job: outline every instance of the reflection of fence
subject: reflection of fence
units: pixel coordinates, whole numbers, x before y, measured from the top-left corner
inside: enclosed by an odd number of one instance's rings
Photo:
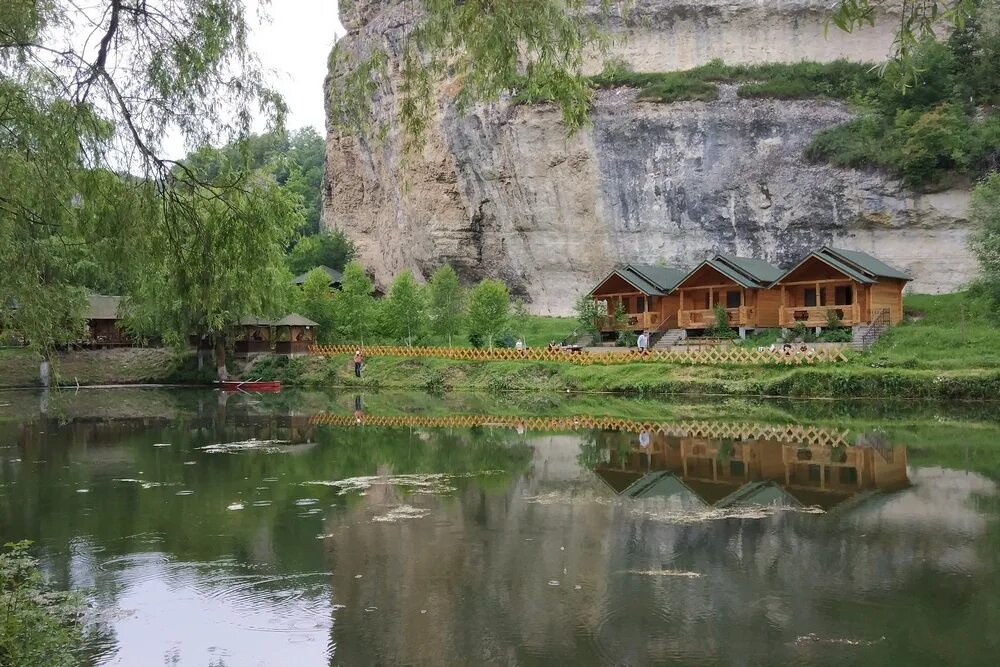
[[[755,440],[769,440],[816,445],[846,445],[848,432],[809,426],[697,421],[667,422],[638,421],[611,417],[580,416],[566,417],[522,417],[506,415],[461,415],[439,416],[404,415],[389,416],[368,414],[357,416],[320,413],[310,418],[311,424],[342,426],[398,426],[436,428],[489,426],[539,431],[552,431],[590,429],[657,433],[669,436],[714,439]]]
[[[604,365],[646,362],[662,362],[684,364],[726,364],[747,365],[780,364],[792,365],[841,362],[847,360],[842,347],[827,348],[803,351],[789,351],[734,347],[723,347],[696,350],[676,349],[657,350],[641,353],[636,350],[596,354],[538,348],[522,350],[428,347],[372,346],[363,348],[367,356],[401,357],[408,358],[440,358],[473,361],[563,361],[581,365]],[[310,347],[310,353],[317,355],[353,355],[358,346],[346,345],[315,345]]]

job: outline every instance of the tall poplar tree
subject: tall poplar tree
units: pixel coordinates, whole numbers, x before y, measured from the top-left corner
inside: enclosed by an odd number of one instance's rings
[[[437,270],[432,275],[428,285],[428,310],[431,330],[436,335],[446,338],[449,346],[451,346],[453,337],[458,334],[461,328],[465,311],[465,294],[459,282],[457,274],[450,265],[443,265]]]

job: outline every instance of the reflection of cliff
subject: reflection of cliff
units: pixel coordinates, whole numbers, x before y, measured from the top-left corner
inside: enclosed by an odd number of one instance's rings
[[[583,438],[572,435],[527,437],[535,452],[532,470],[506,489],[489,492],[470,487],[445,500],[369,492],[347,517],[328,521],[327,559],[332,572],[333,602],[346,606],[336,611],[331,640],[335,664],[651,664],[659,662],[750,664],[810,662],[795,641],[807,635],[875,643],[884,635],[896,656],[907,657],[907,644],[898,627],[934,608],[925,591],[948,585],[957,642],[971,642],[983,629],[982,610],[991,606],[991,592],[950,580],[953,573],[989,572],[992,555],[977,548],[991,529],[975,506],[976,495],[996,495],[995,484],[972,474],[917,474],[917,487],[857,506],[851,513],[825,517],[791,512],[756,520],[681,521],[657,500],[618,500],[611,489],[600,490],[576,463]],[[743,463],[752,475],[768,472],[783,480],[786,463],[776,443],[745,443],[743,451],[731,450],[722,458]],[[668,467],[683,475],[682,443],[650,443],[648,455],[628,449],[632,463],[604,462],[611,469]],[[894,456],[863,488],[897,488],[906,462]],[[430,512],[423,518],[393,523],[372,520],[403,501]],[[892,623],[886,621],[884,601],[899,598],[917,601]],[[742,484],[741,472],[719,465],[713,483]],[[870,463],[867,452],[854,460],[867,480]],[[807,474],[799,486],[821,493]],[[712,480],[709,468],[698,468],[699,477]],[[830,475],[830,485],[840,486],[839,473]],[[695,479],[694,463],[685,481]]]

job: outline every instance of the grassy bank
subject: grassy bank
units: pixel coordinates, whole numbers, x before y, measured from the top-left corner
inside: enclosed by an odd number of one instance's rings
[[[815,367],[686,366],[662,363],[648,363],[613,366],[579,366],[554,362],[478,362],[429,359],[373,358],[367,362],[363,378],[355,378],[349,356],[264,360],[253,368],[252,376],[280,380],[286,384],[309,387],[327,386],[375,389],[416,389],[438,392],[451,390],[565,392],[609,392],[636,395],[671,394],[722,394],[745,396],[916,398],[943,399],[993,400],[1000,395],[1000,370],[933,371],[929,370],[872,368],[857,364]]]
[[[120,348],[108,350],[66,352],[56,354],[52,360],[52,378],[61,385],[137,384],[144,383],[203,383],[211,381],[213,373],[209,368],[198,372],[195,355],[191,352],[177,352],[171,349]],[[24,349],[0,349],[0,387],[33,387],[39,385],[39,358],[35,353]]]
[[[964,293],[938,296],[916,295],[905,297],[908,321],[890,330],[867,354],[853,356],[849,363],[809,367],[693,366],[663,363],[643,363],[609,366],[580,366],[557,362],[480,362],[433,359],[369,358],[361,381],[354,377],[351,359],[346,356],[293,358],[269,357],[258,359],[247,371],[237,366],[231,369],[245,377],[281,380],[289,386],[389,389],[413,389],[435,392],[454,390],[556,392],[610,392],[634,395],[677,394],[725,394],[737,396],[848,397],[996,400],[1000,395],[1000,332],[984,305]],[[162,350],[113,350],[58,355],[55,362],[59,380],[64,384],[163,383],[205,382],[211,380],[211,370],[197,372],[193,354]],[[37,359],[24,350],[0,350],[0,386],[37,386]],[[561,339],[573,324],[569,318],[535,318],[527,340],[529,346],[543,346],[549,339]]]

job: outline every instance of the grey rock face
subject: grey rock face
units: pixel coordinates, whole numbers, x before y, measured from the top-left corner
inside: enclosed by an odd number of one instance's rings
[[[377,117],[391,128],[387,140],[377,145],[332,131],[328,137],[325,224],[344,229],[359,245],[362,259],[384,283],[403,267],[426,275],[447,261],[469,282],[484,276],[501,277],[539,313],[567,314],[576,298],[618,262],[662,262],[689,267],[716,251],[756,256],[787,267],[824,242],[870,252],[912,273],[915,291],[947,291],[967,280],[976,268],[966,249],[968,191],[916,195],[883,174],[808,163],[802,153],[815,132],[850,119],[850,111],[842,104],[738,99],[733,88],[724,88],[718,101],[659,104],[637,102],[629,90],[601,91],[595,99],[591,126],[568,138],[556,109],[548,106],[483,105],[460,117],[451,104],[447,84],[442,87],[438,112],[422,153],[403,157],[394,117],[396,80],[376,96]],[[636,7],[648,15],[641,28],[626,28],[630,40],[622,52],[640,69],[681,69],[719,56],[733,62],[836,58],[855,47],[868,59],[886,44],[884,33],[868,33],[859,47],[858,35],[822,42],[823,3],[795,0],[780,2],[651,0]],[[395,51],[409,27],[410,7],[369,1],[369,15],[342,47],[364,52],[377,42]],[[738,36],[746,21],[766,21],[769,43],[753,47],[749,35]],[[677,67],[662,67],[663,61],[684,63]]]

